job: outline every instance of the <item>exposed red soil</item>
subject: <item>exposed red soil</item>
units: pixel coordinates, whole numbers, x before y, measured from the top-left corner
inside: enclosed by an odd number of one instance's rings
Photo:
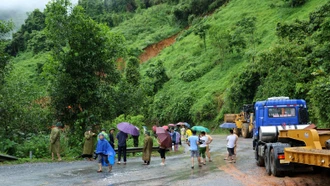
[[[151,45],[143,49],[144,51],[139,57],[141,63],[143,63],[156,56],[165,48],[171,45],[176,42],[176,36],[177,38],[178,34],[176,34],[172,36],[157,43]]]

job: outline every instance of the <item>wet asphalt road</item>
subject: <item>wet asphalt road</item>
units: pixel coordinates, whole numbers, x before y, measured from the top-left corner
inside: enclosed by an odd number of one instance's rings
[[[97,173],[97,163],[84,161],[47,163],[41,163],[14,165],[8,165],[0,166],[0,184],[5,186],[10,185],[43,185],[58,186],[85,185],[89,186],[96,185],[102,186],[115,185],[183,185],[223,186],[232,185],[238,186],[243,185],[294,185],[298,186],[302,185],[330,185],[330,177],[327,175],[309,172],[297,173],[281,178],[277,178],[266,175],[264,168],[255,166],[253,151],[251,147],[252,143],[252,139],[247,139],[239,138],[237,155],[238,153],[237,163],[229,163],[223,160],[226,153],[225,140],[226,136],[213,136],[214,140],[211,146],[211,155],[214,162],[209,162],[200,169],[195,161],[195,169],[190,169],[190,154],[186,145],[186,153],[167,157],[166,162],[166,166],[160,166],[160,156],[152,157],[150,166],[146,166],[142,165],[141,157],[133,158],[128,158],[128,165],[115,165],[111,173],[105,172],[101,173]]]

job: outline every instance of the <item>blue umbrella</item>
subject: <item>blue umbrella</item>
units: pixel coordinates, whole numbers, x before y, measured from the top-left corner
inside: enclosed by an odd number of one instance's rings
[[[205,132],[210,133],[210,130],[208,128],[201,126],[194,126],[190,129],[198,132],[200,132],[204,131]]]
[[[185,122],[184,125],[189,128],[190,128],[190,124],[189,124]]]
[[[221,128],[236,128],[236,124],[234,123],[224,123],[219,126]]]

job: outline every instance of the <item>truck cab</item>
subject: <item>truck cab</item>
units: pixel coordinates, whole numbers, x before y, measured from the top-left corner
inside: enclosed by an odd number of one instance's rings
[[[266,100],[256,102],[254,107],[255,111],[255,122],[253,132],[253,138],[258,141],[259,137],[259,128],[262,126],[282,126],[284,127],[289,126],[293,126],[301,124],[306,124],[308,121],[308,114],[307,110],[306,101],[301,99],[290,99],[287,97],[273,97]]]
[[[309,125],[308,111],[307,110],[306,101],[299,99],[290,99],[287,97],[273,97],[266,100],[256,102],[254,106],[255,112],[255,118],[253,132],[253,148],[255,152],[256,165],[261,166],[265,166],[266,174],[276,176],[281,176],[300,168],[312,168],[316,170],[319,168],[330,168],[330,129],[317,129],[314,124]]]

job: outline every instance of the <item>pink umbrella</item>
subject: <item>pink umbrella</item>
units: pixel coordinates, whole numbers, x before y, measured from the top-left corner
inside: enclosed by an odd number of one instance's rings
[[[175,124],[168,124],[169,127],[175,127],[177,125]]]
[[[157,127],[156,130],[157,137],[158,137],[161,144],[161,146],[163,146],[167,148],[170,148],[172,145],[172,140],[170,134],[162,127]]]
[[[169,127],[165,125],[161,127],[164,128],[162,129],[168,130]]]
[[[175,125],[185,125],[185,122],[180,122]]]
[[[152,129],[155,133],[156,131],[157,126],[155,124],[152,128]]]

